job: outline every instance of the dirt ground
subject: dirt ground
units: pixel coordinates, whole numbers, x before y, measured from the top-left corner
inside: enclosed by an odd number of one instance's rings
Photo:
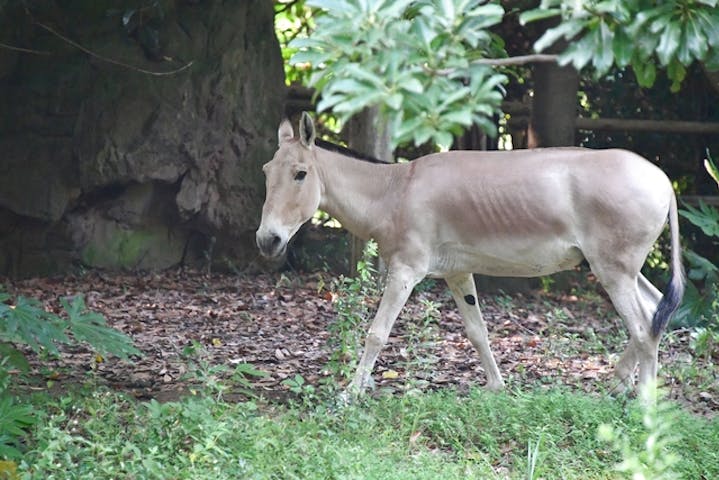
[[[326,367],[329,355],[327,326],[336,319],[332,276],[328,274],[279,274],[252,276],[170,271],[162,273],[122,274],[90,272],[85,275],[1,282],[11,295],[39,297],[48,309],[59,311],[59,298],[83,293],[88,307],[104,314],[110,324],[130,335],[144,355],[130,363],[110,357],[98,363],[96,355],[84,347],[65,348],[62,358],[41,360],[30,356],[36,388],[47,388],[48,382],[58,388],[90,379],[141,398],[172,399],[187,391],[195,381],[186,374],[199,359],[211,366],[249,364],[267,373],[264,378],[252,378],[254,391],[269,398],[287,398],[289,387],[282,381],[300,374],[307,383],[315,385],[329,374]],[[610,373],[626,342],[625,329],[599,287],[590,283],[577,294],[553,294],[540,291],[529,294],[480,294],[480,304],[490,330],[491,342],[498,365],[510,388],[529,389],[540,386],[567,385],[582,391],[604,393],[618,385]],[[462,391],[486,381],[476,352],[463,333],[462,322],[442,281],[428,284],[412,296],[393,329],[391,339],[383,351],[373,374],[379,390],[399,393],[416,388],[452,387]],[[690,332],[679,330],[666,335],[661,348],[661,376],[671,396],[698,413],[712,415],[719,411],[719,390],[713,358],[698,359],[692,354]],[[185,349],[195,342],[202,346],[201,352],[189,358]],[[428,302],[440,309],[440,317],[427,315]]]

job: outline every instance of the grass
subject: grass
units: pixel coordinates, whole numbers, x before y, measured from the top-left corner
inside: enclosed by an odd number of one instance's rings
[[[562,389],[494,394],[475,389],[463,396],[451,390],[369,399],[353,406],[338,408],[314,395],[281,405],[253,401],[234,403],[213,397],[191,396],[172,403],[141,402],[124,395],[94,388],[56,398],[37,396],[32,401],[41,416],[30,435],[22,461],[17,466],[18,478],[29,479],[280,479],[514,479],[545,478],[588,479],[621,478],[613,467],[623,459],[620,451],[598,437],[599,427],[622,433],[632,447],[642,451],[647,437],[642,411],[634,401],[584,395]],[[719,478],[719,422],[698,417],[674,407],[671,445],[680,460],[673,468],[681,478]]]

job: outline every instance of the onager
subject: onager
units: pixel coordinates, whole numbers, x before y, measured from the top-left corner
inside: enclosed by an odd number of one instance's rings
[[[388,269],[386,284],[378,310],[366,337],[364,351],[348,392],[354,396],[370,386],[372,369],[396,319],[416,284],[426,277],[445,278],[463,318],[467,335],[479,354],[489,390],[501,389],[504,383],[489,345],[487,327],[479,309],[473,273],[497,276],[534,277],[571,269],[585,259],[603,286],[630,333],[630,340],[614,371],[619,380],[631,388],[635,367],[639,364],[639,383],[646,384],[656,380],[660,336],[682,297],[684,288],[675,193],[667,176],[649,161],[629,151],[555,148],[498,152],[452,151],[428,155],[405,164],[379,164],[362,161],[316,145],[313,119],[303,112],[297,139],[288,120],[279,124],[279,147],[272,160],[263,166],[266,177],[266,198],[255,240],[264,257],[282,256],[292,235],[320,208],[339,220],[349,231],[361,238],[375,238]],[[668,220],[671,236],[671,279],[664,296],[639,271]]]

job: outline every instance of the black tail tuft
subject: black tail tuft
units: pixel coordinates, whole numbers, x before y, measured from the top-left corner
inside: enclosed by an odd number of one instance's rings
[[[671,317],[680,305],[684,291],[684,280],[681,271],[674,274],[670,282],[665,293],[662,298],[653,317],[651,331],[652,335],[656,338],[660,336],[666,327]]]

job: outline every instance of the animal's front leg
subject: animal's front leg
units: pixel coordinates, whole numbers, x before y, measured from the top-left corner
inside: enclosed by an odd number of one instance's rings
[[[388,340],[392,326],[416,284],[425,276],[410,267],[401,265],[394,267],[390,266],[386,286],[375,317],[369,329],[365,342],[365,347],[353,380],[347,388],[347,395],[356,396],[362,393],[370,386],[371,374],[375,363],[380,352]]]

